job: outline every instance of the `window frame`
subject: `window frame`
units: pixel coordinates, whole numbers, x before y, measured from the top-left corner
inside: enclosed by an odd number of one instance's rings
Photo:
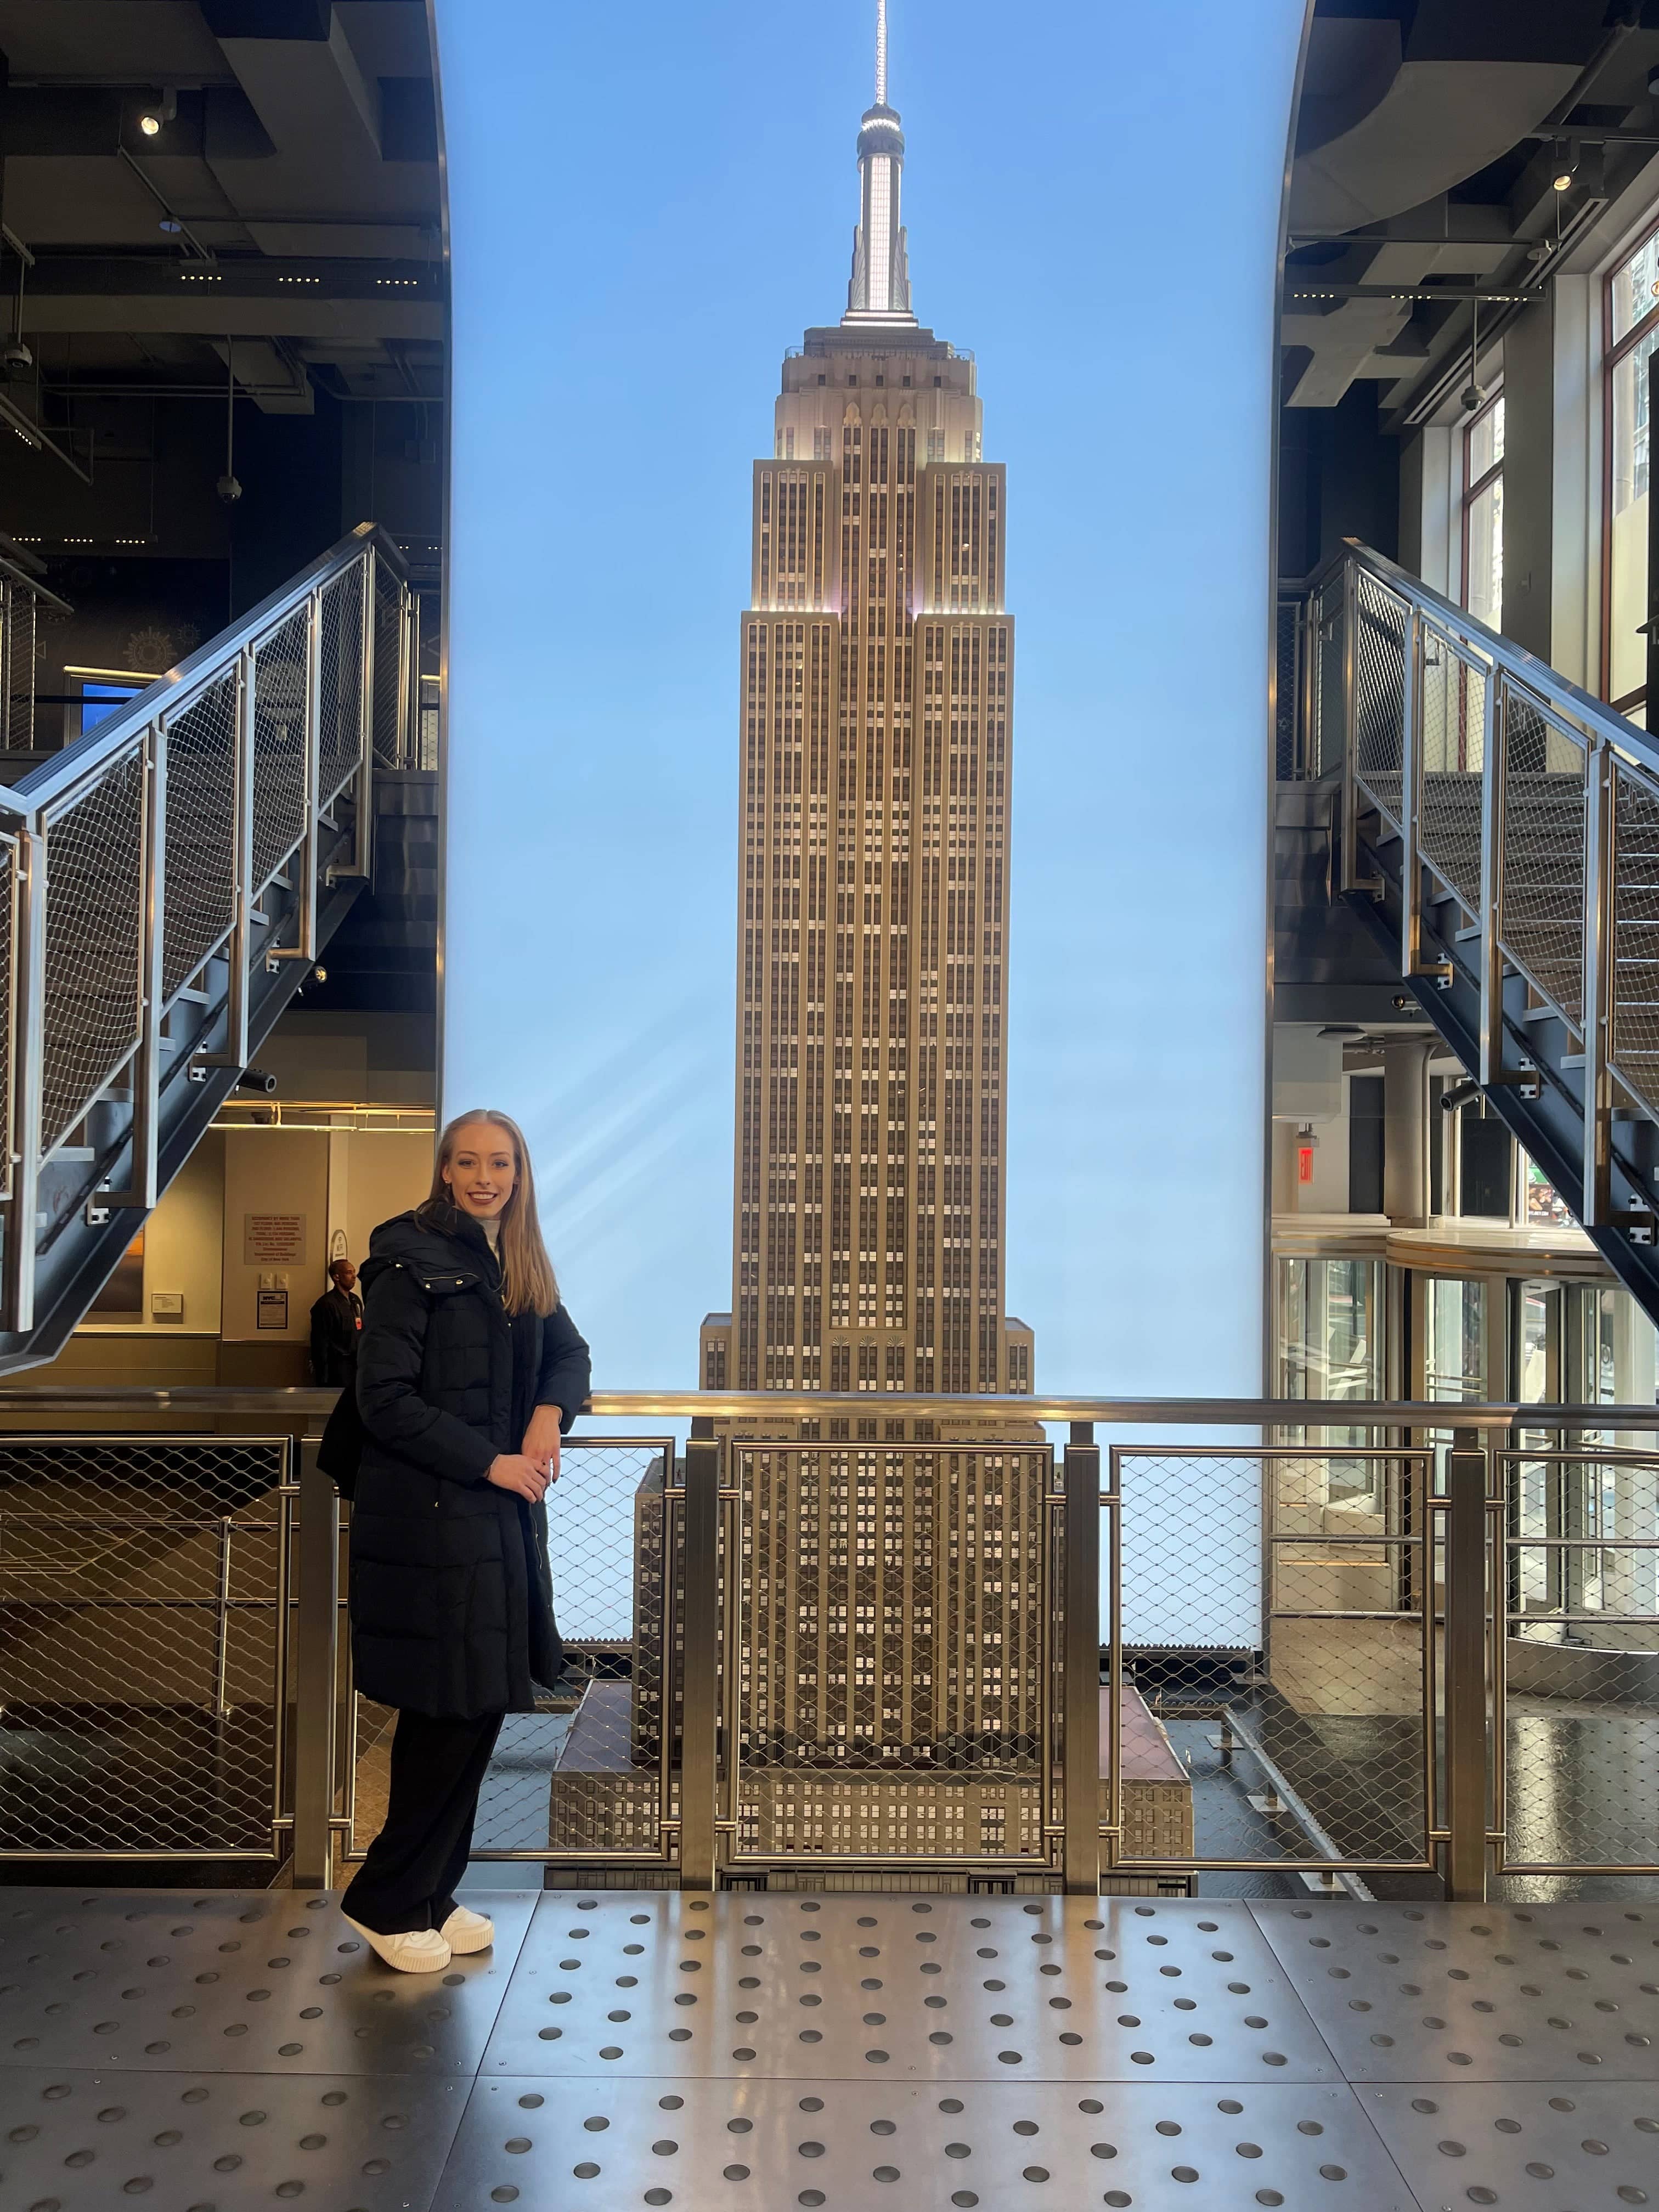
[[[1613,584],[1612,568],[1613,537],[1613,389],[1616,370],[1627,355],[1659,328],[1659,298],[1615,344],[1613,335],[1614,287],[1620,275],[1631,260],[1659,239],[1659,215],[1621,249],[1601,278],[1601,359],[1602,362],[1601,629],[1598,694],[1617,712],[1626,714],[1647,702],[1646,682],[1617,699],[1611,697]]]
[[[1460,604],[1467,610],[1470,608],[1470,563],[1471,515],[1474,503],[1504,475],[1504,453],[1474,482],[1470,474],[1473,444],[1477,429],[1504,404],[1504,388],[1501,379],[1494,391],[1462,425],[1462,495],[1461,500]]]

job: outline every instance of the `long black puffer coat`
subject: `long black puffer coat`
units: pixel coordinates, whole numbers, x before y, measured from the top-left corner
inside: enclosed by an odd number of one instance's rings
[[[479,1224],[457,1210],[427,1206],[376,1228],[362,1273],[365,1305],[356,1388],[365,1436],[352,1506],[349,1592],[356,1686],[373,1700],[440,1717],[533,1710],[535,1684],[557,1674],[562,1653],[552,1613],[545,1511],[486,1480],[496,1455],[518,1451],[535,1405],[558,1405],[567,1431],[588,1395],[589,1351],[562,1306],[545,1319],[529,1314],[509,1321],[500,1301],[498,1263]]]

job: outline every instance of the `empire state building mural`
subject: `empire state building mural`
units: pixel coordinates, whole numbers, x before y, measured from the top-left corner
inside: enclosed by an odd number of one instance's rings
[[[702,1324],[702,1380],[712,1389],[963,1393],[1030,1389],[1031,1333],[1005,1313],[1007,860],[1013,624],[1005,608],[1006,472],[984,457],[974,359],[920,325],[913,311],[902,204],[905,137],[887,97],[884,0],[878,9],[875,98],[859,129],[860,207],[846,312],[837,325],[810,329],[784,362],[770,457],[754,466],[752,600],[741,622],[741,833],[732,1304]]]

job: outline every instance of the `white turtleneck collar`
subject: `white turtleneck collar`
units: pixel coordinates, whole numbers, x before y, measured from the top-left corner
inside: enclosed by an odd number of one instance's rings
[[[493,1253],[499,1253],[500,1217],[480,1217],[479,1224]]]

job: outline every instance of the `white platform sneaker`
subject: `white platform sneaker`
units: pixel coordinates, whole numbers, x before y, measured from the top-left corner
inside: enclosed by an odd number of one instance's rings
[[[398,1971],[411,1973],[427,1973],[441,1971],[451,1962],[452,1947],[441,1932],[431,1929],[386,1935],[373,1930],[347,1916],[343,1916],[385,1963]]]
[[[447,1917],[439,1932],[453,1953],[458,1955],[474,1954],[493,1946],[495,1931],[492,1920],[459,1904]]]

